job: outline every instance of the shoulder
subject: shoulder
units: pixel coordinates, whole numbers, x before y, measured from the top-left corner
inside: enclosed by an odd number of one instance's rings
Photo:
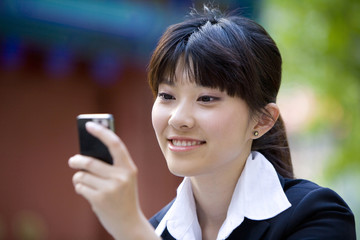
[[[281,177],[279,178],[282,183],[284,191],[288,199],[292,205],[292,212],[304,205],[302,204],[307,204],[311,203],[311,206],[307,206],[308,209],[316,208],[329,207],[333,207],[340,211],[349,212],[350,209],[343,199],[335,192],[331,189],[322,187],[310,181],[302,179],[285,179]]]
[[[296,205],[300,203],[301,201],[305,200],[309,197],[321,197],[322,193],[329,194],[336,196],[338,196],[335,192],[330,189],[321,187],[315,183],[308,180],[302,179],[291,179],[283,178],[279,176],[280,181],[283,187],[283,189],[288,199],[291,203],[292,205]]]
[[[282,183],[285,194],[292,205],[290,208],[269,221],[273,223],[274,228],[279,227],[283,230],[284,235],[289,237],[289,239],[302,239],[307,237],[305,236],[320,236],[324,239],[336,239],[340,238],[355,239],[355,229],[354,216],[349,207],[341,197],[335,192],[328,188],[324,188],[310,181],[301,179],[286,179],[279,177],[281,183]]]

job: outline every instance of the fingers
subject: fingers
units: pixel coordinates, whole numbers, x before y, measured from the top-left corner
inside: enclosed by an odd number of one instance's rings
[[[73,175],[73,183],[75,187],[76,188],[78,184],[81,185],[85,185],[90,188],[95,190],[103,188],[107,184],[106,180],[98,176],[96,176],[88,172],[83,171],[79,171]]]
[[[112,170],[112,166],[99,160],[95,159],[94,158],[82,155],[75,155],[69,159],[68,163],[70,167],[77,170],[81,170],[89,172],[94,174],[100,177],[105,178],[109,177],[109,175]]]
[[[109,178],[105,179],[88,172],[83,171],[79,171],[74,174],[72,179],[74,187],[76,192],[86,198],[91,204],[94,208],[98,204],[104,204],[105,199],[111,199],[115,196],[123,191],[122,186],[123,186],[122,181],[118,178],[112,178],[114,179]]]
[[[80,155],[76,155],[70,158],[68,162],[70,167],[79,171],[75,173],[72,180],[76,192],[84,197],[90,204],[93,210],[98,217],[100,221],[109,232],[114,236],[124,236],[124,232],[128,231],[128,221],[129,217],[138,215],[141,210],[139,206],[137,191],[137,169],[130,156],[123,142],[110,130],[97,124],[88,122],[86,126],[88,132],[101,141],[107,146],[113,158],[114,165],[110,165],[100,160],[88,156]]]
[[[108,148],[113,158],[114,164],[114,166],[118,166],[125,167],[134,168],[135,166],[124,143],[121,140],[115,133],[108,129],[100,125],[93,122],[87,122],[86,124],[86,128],[88,132],[102,141]]]
[[[73,179],[74,186],[76,187],[77,184],[81,184],[96,190],[102,189],[107,190],[115,188],[118,185],[125,185],[131,182],[136,181],[137,175],[137,168],[133,171],[121,167],[115,168],[113,166],[96,159],[89,157],[81,155],[75,155],[69,159],[68,163],[71,168],[75,169],[80,171],[74,174]]]
[[[90,202],[91,202],[94,197],[97,193],[97,191],[86,185],[82,183],[77,183],[75,186],[75,190],[77,194],[81,195],[87,200]]]

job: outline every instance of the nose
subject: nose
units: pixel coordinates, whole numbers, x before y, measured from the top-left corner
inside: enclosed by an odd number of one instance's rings
[[[191,106],[189,106],[185,103],[183,103],[176,106],[176,107],[173,111],[168,121],[168,124],[174,128],[178,130],[185,130],[192,129],[195,125],[195,121],[193,113]]]

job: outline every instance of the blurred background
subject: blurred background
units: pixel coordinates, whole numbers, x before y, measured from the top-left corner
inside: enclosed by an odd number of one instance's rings
[[[168,25],[183,20],[192,5],[200,9],[204,1],[192,0],[135,0],[131,1],[109,0],[1,0],[0,5],[0,123],[2,129],[0,133],[0,239],[111,239],[96,219],[88,203],[74,192],[71,180],[74,171],[68,168],[67,159],[78,152],[76,116],[82,113],[109,112],[114,115],[116,132],[126,143],[139,169],[139,184],[140,200],[145,214],[150,217],[175,196],[177,186],[180,180],[169,173],[153,133],[150,116],[153,99],[146,81],[146,68],[152,52],[159,38]],[[226,0],[217,2],[221,9],[239,9],[242,14],[261,23],[278,44],[283,57],[283,82],[278,101],[287,126],[295,169],[296,177],[309,179],[338,192],[347,202],[355,213],[359,233],[360,198],[360,2],[356,0],[309,0],[305,1],[259,0],[236,1]]]

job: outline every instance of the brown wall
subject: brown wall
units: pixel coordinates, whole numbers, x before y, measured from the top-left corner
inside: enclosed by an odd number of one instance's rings
[[[43,72],[32,69],[22,69],[14,71],[0,70],[0,162],[0,239],[30,239],[25,236],[36,236],[32,239],[107,239],[107,235],[99,224],[86,201],[74,192],[71,180],[74,171],[68,168],[67,159],[78,152],[78,146],[75,117],[80,113],[109,112],[114,114],[116,131],[127,145],[139,169],[139,182],[140,200],[145,214],[149,217],[175,196],[175,190],[180,180],[169,174],[155,138],[151,124],[151,116],[152,96],[146,82],[145,69],[127,67],[117,83],[109,87],[101,87],[85,74],[74,73],[70,76],[51,78]]]

